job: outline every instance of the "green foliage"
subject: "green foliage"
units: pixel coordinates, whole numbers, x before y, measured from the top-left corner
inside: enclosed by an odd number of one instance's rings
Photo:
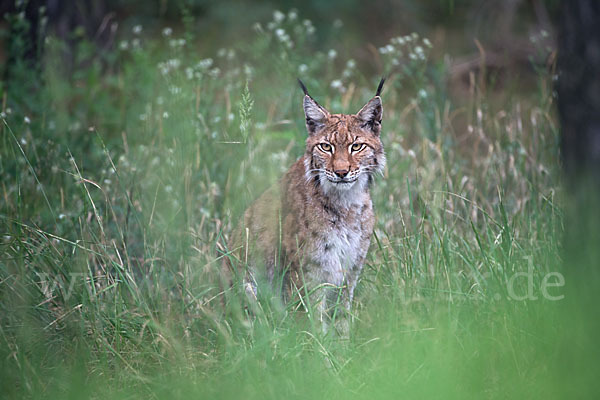
[[[558,243],[562,233],[562,215],[557,172],[557,135],[550,90],[541,91],[535,96],[513,92],[500,104],[480,86],[474,87],[466,102],[453,101],[444,84],[445,67],[428,61],[429,41],[416,36],[396,37],[376,54],[383,61],[377,76],[364,76],[356,60],[345,58],[342,41],[330,49],[318,45],[314,25],[295,11],[274,13],[271,22],[254,25],[254,34],[226,48],[204,53],[192,29],[192,14],[184,7],[184,34],[165,28],[158,37],[145,36],[142,27],[121,35],[116,50],[95,58],[93,45],[81,38],[73,49],[74,70],[64,71],[61,61],[66,44],[52,37],[46,42],[40,86],[32,93],[22,79],[4,91],[0,149],[0,376],[7,398],[63,397],[244,398],[375,398],[404,396],[408,398],[559,397],[562,389],[554,379],[555,353],[551,348],[557,337],[558,303],[542,298],[545,275],[560,270]],[[219,273],[228,249],[225,244],[245,206],[281,175],[303,151],[304,131],[300,92],[294,81],[299,74],[318,101],[333,111],[354,112],[372,96],[381,73],[390,75],[383,97],[384,113],[383,139],[389,160],[384,176],[372,186],[378,224],[362,279],[358,285],[352,338],[346,343],[313,327],[310,312],[293,311],[265,292],[258,303],[247,304],[239,288],[223,288]],[[550,87],[551,75],[539,70],[539,87]],[[536,297],[538,301],[513,301],[524,296]],[[552,297],[562,294],[559,287],[549,289]]]

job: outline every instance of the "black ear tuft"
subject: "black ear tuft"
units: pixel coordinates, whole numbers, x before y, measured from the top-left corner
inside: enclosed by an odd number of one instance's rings
[[[309,96],[307,89],[303,82],[298,78],[297,79],[297,80],[299,84],[305,95]]]
[[[384,83],[386,79],[385,77],[382,77],[377,89],[375,96],[380,96],[381,93],[383,88]]]

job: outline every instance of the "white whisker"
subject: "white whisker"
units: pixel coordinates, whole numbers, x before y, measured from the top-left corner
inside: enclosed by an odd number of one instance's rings
[[[317,169],[310,169],[306,170],[305,175],[305,182],[309,182],[310,180],[314,179],[315,176],[320,173],[325,173],[326,175],[327,171],[325,169],[319,168],[315,168]]]

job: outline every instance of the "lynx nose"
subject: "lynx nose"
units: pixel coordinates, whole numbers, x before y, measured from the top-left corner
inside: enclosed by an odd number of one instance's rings
[[[349,171],[346,169],[342,169],[344,170],[336,170],[334,171],[337,176],[341,178],[345,178]]]

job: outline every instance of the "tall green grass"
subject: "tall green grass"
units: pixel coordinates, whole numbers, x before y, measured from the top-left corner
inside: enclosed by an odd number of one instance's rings
[[[84,42],[74,49],[75,69],[66,72],[61,66],[62,43],[51,38],[46,45],[40,89],[32,96],[21,81],[4,82],[0,158],[0,381],[5,398],[192,398],[518,398],[563,397],[569,390],[560,380],[556,344],[560,339],[562,285],[557,274],[561,267],[559,244],[563,230],[561,188],[558,180],[557,131],[549,71],[539,70],[534,93],[508,89],[500,96],[474,79],[461,99],[451,95],[446,84],[447,64],[428,58],[430,42],[415,35],[391,39],[373,55],[372,64],[390,78],[384,93],[383,141],[389,158],[384,177],[374,184],[372,193],[378,222],[365,268],[356,292],[351,339],[345,342],[312,326],[308,317],[267,296],[248,311],[233,291],[220,285],[219,274],[227,240],[245,207],[273,182],[303,153],[305,133],[300,94],[294,78],[301,75],[317,100],[335,112],[355,112],[374,92],[377,76],[365,76],[340,44],[331,50],[319,48],[312,24],[292,15],[276,14],[272,22],[254,26],[252,36],[228,48],[201,51],[202,41],[188,31],[165,30],[157,37],[124,32],[117,50],[101,57],[89,57],[94,48]]]

